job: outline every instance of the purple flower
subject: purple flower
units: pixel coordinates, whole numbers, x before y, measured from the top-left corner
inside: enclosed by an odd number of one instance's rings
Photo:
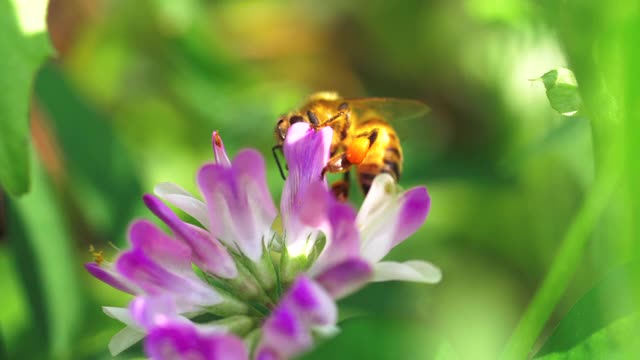
[[[221,359],[244,360],[248,359],[248,351],[240,338],[228,333],[225,328],[214,324],[203,325],[197,324],[177,315],[176,308],[171,298],[165,297],[138,297],[130,304],[130,314],[137,325],[146,330],[147,334],[144,343],[145,353],[155,360],[167,360],[192,359],[215,360]]]
[[[407,261],[403,263],[384,261],[380,261],[390,250],[413,234],[424,222],[430,208],[431,201],[425,187],[415,187],[403,192],[390,175],[386,174],[379,174],[374,180],[368,194],[363,203],[357,216],[356,222],[362,238],[361,249],[361,256],[374,265],[374,276],[372,281],[402,280],[429,283],[437,283],[442,279],[441,271],[431,263],[418,260]]]
[[[286,247],[295,254],[309,252],[316,239],[317,233],[313,227],[308,226],[301,218],[304,204],[313,203],[318,197],[325,195],[319,193],[309,194],[308,188],[315,184],[319,184],[326,189],[326,183],[320,177],[322,169],[329,159],[329,150],[332,140],[333,132],[330,127],[326,127],[316,132],[303,122],[291,126],[287,134],[283,148],[285,157],[289,170],[287,179],[285,183],[280,204]]]
[[[373,281],[399,280],[436,283],[441,279],[441,271],[430,263],[418,260],[408,261],[403,263],[380,261],[390,250],[413,234],[425,222],[430,206],[430,198],[425,187],[415,187],[403,192],[390,175],[382,173],[376,177],[357,215],[350,206],[338,202],[328,191],[325,183],[316,179],[327,160],[331,138],[329,128],[322,129],[326,134],[314,131],[305,123],[293,125],[287,135],[284,151],[289,169],[289,174],[281,202],[281,208],[286,229],[293,227],[296,232],[293,240],[285,239],[290,254],[306,256],[313,249],[317,234],[312,230],[321,230],[325,236],[326,244],[319,257],[311,267],[310,271],[329,286],[335,297],[341,297],[355,290],[366,281],[367,263],[373,267]],[[332,270],[329,265],[340,266]]]
[[[313,330],[325,327],[332,327],[336,323],[337,315],[337,308],[329,293],[321,286],[305,276],[299,276],[265,322],[263,328],[263,335],[256,352],[256,359],[286,359],[308,350],[313,345]]]
[[[162,183],[155,188],[156,196],[148,194],[143,197],[145,204],[173,233],[166,234],[150,221],[138,220],[132,224],[129,233],[131,248],[121,253],[114,263],[86,264],[88,272],[115,288],[136,296],[128,308],[105,307],[104,312],[128,325],[114,336],[109,347],[114,355],[145,337],[145,352],[154,359],[194,358],[201,359],[245,359],[250,351],[260,360],[290,358],[310,349],[317,337],[335,334],[337,315],[336,300],[351,293],[370,281],[399,280],[437,282],[441,276],[437,267],[423,261],[387,262],[381,260],[391,249],[415,232],[427,216],[431,200],[423,186],[401,192],[390,176],[384,174],[377,176],[359,212],[348,204],[337,201],[319,175],[328,159],[333,129],[327,127],[317,131],[304,122],[290,126],[283,148],[289,172],[280,203],[281,230],[276,230],[278,211],[267,189],[264,158],[254,150],[242,150],[230,161],[218,132],[213,133],[214,163],[206,164],[199,170],[196,179],[202,198],[197,198],[176,184]],[[163,200],[186,212],[200,224],[196,225],[184,222]],[[243,337],[250,346],[247,350],[238,337]]]
[[[213,360],[246,360],[249,358],[247,349],[241,339],[235,336],[216,333],[208,334],[199,332],[192,323],[169,323],[164,325],[153,328],[147,335],[144,346],[145,352],[148,355],[154,360],[180,360],[184,359]]]
[[[246,313],[249,309],[245,304],[222,294],[197,275],[192,268],[193,257],[191,248],[161,231],[158,227],[146,220],[137,220],[130,226],[129,237],[132,248],[121,253],[114,264],[104,263],[99,266],[93,262],[86,265],[89,272],[101,280],[117,289],[139,296],[160,297],[171,299],[178,314],[195,314],[207,312],[220,315],[237,315]],[[113,338],[109,346],[113,355],[117,354],[139,340],[145,332],[134,322],[126,309],[109,307],[103,309],[108,315],[125,323],[128,327]]]
[[[198,172],[197,181],[201,193],[205,201],[200,201],[179,186],[171,183],[159,184],[154,193],[198,220],[205,229],[198,228],[185,223],[178,219],[169,208],[156,198],[150,195],[145,199],[149,208],[175,232],[190,242],[192,248],[202,259],[203,265],[195,264],[212,275],[228,279],[236,279],[235,284],[242,287],[240,291],[254,297],[259,297],[263,295],[258,288],[251,283],[256,282],[267,291],[271,291],[275,286],[275,274],[269,252],[264,250],[270,248],[274,233],[271,226],[277,215],[277,210],[267,188],[264,158],[256,151],[251,149],[241,150],[231,162],[228,157],[219,134],[214,132],[212,141],[216,162],[204,165]],[[239,269],[253,273],[256,277],[252,279],[238,272],[237,265],[232,265],[229,255],[248,259],[249,269]],[[179,228],[187,228],[193,236],[180,235]],[[162,216],[163,212],[171,216]]]

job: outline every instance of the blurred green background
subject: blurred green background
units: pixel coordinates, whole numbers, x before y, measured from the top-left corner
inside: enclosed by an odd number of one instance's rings
[[[307,356],[311,359],[497,359],[555,258],[568,230],[600,178],[615,177],[615,190],[607,194],[594,215],[579,223],[587,246],[572,249],[576,265],[564,272],[569,281],[557,305],[539,337],[535,336],[530,356],[571,349],[599,330],[634,313],[637,303],[635,254],[638,250],[635,221],[638,217],[637,104],[639,97],[638,3],[625,0],[610,4],[572,0],[562,1],[475,0],[343,1],[51,0],[46,20],[55,54],[37,71],[30,98],[25,92],[20,101],[30,101],[31,192],[21,197],[0,194],[0,284],[1,358],[110,359],[106,344],[122,325],[102,314],[101,305],[125,305],[130,299],[87,275],[82,264],[92,260],[88,245],[103,249],[108,260],[115,254],[109,242],[124,248],[127,224],[134,216],[152,218],[139,199],[161,181],[173,181],[195,192],[194,176],[198,166],[212,159],[210,135],[219,129],[231,155],[245,147],[257,147],[268,159],[268,181],[276,200],[283,185],[270,153],[274,122],[315,90],[335,90],[348,97],[377,96],[420,99],[432,109],[427,119],[398,125],[407,150],[403,186],[426,184],[433,201],[430,215],[420,232],[392,251],[390,259],[426,259],[443,268],[443,282],[434,286],[405,283],[374,284],[341,302],[343,333]],[[575,116],[562,116],[550,106],[543,82],[532,80],[559,66],[573,69],[585,104]],[[20,16],[8,0],[2,0],[1,23],[10,24]],[[12,94],[11,69],[4,68],[3,97]],[[12,51],[11,42],[0,42],[6,52]]]

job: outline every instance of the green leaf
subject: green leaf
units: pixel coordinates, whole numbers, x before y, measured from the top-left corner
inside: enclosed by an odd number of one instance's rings
[[[35,88],[39,103],[48,115],[54,133],[60,144],[69,177],[69,186],[74,190],[67,193],[82,212],[84,218],[88,220],[92,228],[108,236],[109,240],[115,241],[120,237],[127,224],[131,219],[143,191],[139,180],[135,162],[114,131],[111,120],[101,113],[74,88],[55,64],[50,63],[42,68],[36,80]]]
[[[53,53],[46,30],[46,19],[47,0],[10,0],[0,2],[0,47],[2,54],[0,58],[0,87],[3,91],[0,101],[0,183],[10,194],[19,195],[26,193],[29,187],[29,157],[28,153],[29,141],[29,128],[28,117],[31,89],[35,73],[46,57]]]
[[[578,90],[578,85],[575,76],[571,70],[564,68],[558,68],[545,73],[542,77],[536,80],[540,80],[544,83],[546,90],[546,94],[552,108],[557,111],[562,115],[567,116],[573,116],[580,110],[582,102]]]
[[[0,298],[0,332],[2,335],[4,349],[10,349],[15,346],[18,333],[32,324],[29,317],[30,311],[27,302],[26,295],[23,290],[21,282],[21,277],[15,264],[16,261],[14,253],[10,247],[2,247],[0,250],[0,284],[2,284],[3,294]],[[0,359],[6,359],[7,357],[0,353]]]
[[[37,159],[32,158],[33,187],[29,194],[10,202],[10,219],[9,236],[17,263],[30,303],[35,330],[28,346],[35,350],[42,351],[47,346],[51,358],[70,358],[81,315],[82,304],[80,300],[81,295],[77,274],[79,270],[74,259],[72,240],[52,187]]]
[[[560,323],[538,353],[539,356],[557,352],[566,352],[583,342],[601,329],[605,328],[614,322],[630,314],[635,310],[627,287],[631,280],[630,265],[611,271],[595,287],[590,290],[573,306]]]
[[[6,353],[3,336],[2,337],[2,333],[0,333],[0,358],[4,359],[8,358],[7,354]]]
[[[595,333],[579,344],[565,352],[552,353],[545,356],[536,358],[538,360],[559,360],[582,359],[631,359],[637,357],[640,341],[637,335],[640,328],[640,314],[636,313],[635,314],[625,317],[617,321]]]

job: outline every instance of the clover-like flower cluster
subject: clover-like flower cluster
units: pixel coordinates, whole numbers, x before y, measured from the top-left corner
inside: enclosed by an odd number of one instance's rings
[[[155,188],[155,195],[143,195],[144,204],[173,232],[168,235],[151,221],[135,220],[129,230],[130,249],[121,252],[114,262],[89,263],[85,266],[91,274],[114,288],[135,295],[128,308],[104,307],[105,313],[127,325],[110,341],[109,348],[114,356],[144,338],[144,352],[153,359],[287,359],[309,350],[317,337],[328,336],[335,332],[337,321],[337,300],[351,293],[370,281],[400,280],[435,283],[441,279],[440,270],[424,261],[392,262],[380,260],[395,246],[415,232],[424,222],[430,207],[430,199],[424,186],[402,191],[388,174],[377,175],[358,213],[353,207],[335,199],[320,175],[328,159],[333,130],[329,127],[315,131],[305,123],[296,123],[289,129],[283,149],[289,171],[278,211],[266,186],[264,159],[256,150],[241,150],[230,162],[219,134],[213,133],[214,163],[204,165],[197,174],[197,182],[203,201],[174,184],[164,182]],[[162,200],[184,211],[200,224],[194,225],[180,219]]]

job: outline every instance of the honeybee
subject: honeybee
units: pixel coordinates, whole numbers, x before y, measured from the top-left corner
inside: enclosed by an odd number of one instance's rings
[[[322,178],[328,173],[344,173],[343,179],[332,183],[333,192],[341,200],[347,200],[350,184],[349,169],[356,167],[359,185],[366,196],[376,175],[387,172],[398,182],[402,174],[403,156],[402,147],[396,132],[390,123],[402,119],[419,117],[428,111],[428,107],[420,101],[388,98],[372,98],[344,99],[334,92],[319,92],[311,95],[302,107],[280,118],[275,127],[275,136],[277,143],[272,150],[283,179],[285,176],[276,151],[281,150],[288,130],[291,125],[298,122],[308,122],[312,128],[318,129],[328,126],[333,128],[333,137],[330,149],[330,158],[322,171]]]

